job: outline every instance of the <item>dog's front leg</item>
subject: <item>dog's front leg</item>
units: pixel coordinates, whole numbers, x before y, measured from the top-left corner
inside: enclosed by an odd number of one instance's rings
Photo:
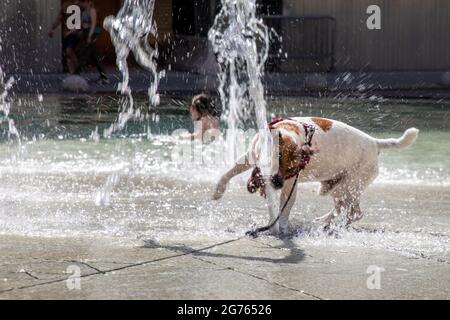
[[[269,184],[265,186],[266,192],[267,202],[269,214],[269,223],[272,223],[277,217],[279,213],[279,209],[277,195],[277,191]],[[279,225],[279,221],[278,221],[270,228],[269,232],[273,235],[278,235],[280,232]]]
[[[297,192],[297,183],[294,187],[295,179],[290,179],[285,182],[281,192],[280,201],[280,210],[282,210],[283,206],[285,207],[280,217],[279,222],[279,226],[281,234],[287,234],[289,231],[289,218],[290,212],[296,200]],[[290,193],[291,195],[289,199]]]
[[[230,180],[235,176],[251,168],[251,166],[248,160],[248,156],[247,154],[239,158],[235,165],[228,171],[223,175],[216,186],[215,191],[212,198],[213,200],[217,200],[221,198],[226,189],[226,187]]]

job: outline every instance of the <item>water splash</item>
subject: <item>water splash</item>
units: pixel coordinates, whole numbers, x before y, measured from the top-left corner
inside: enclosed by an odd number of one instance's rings
[[[14,78],[10,77],[5,83],[6,76],[0,65],[0,112],[2,112],[5,118],[8,123],[8,140],[11,136],[15,136],[20,146],[21,141],[19,132],[16,127],[13,119],[9,118],[10,111],[11,107],[11,103],[8,99],[8,92],[14,84]],[[0,123],[3,122],[0,118]],[[1,44],[1,38],[0,41]],[[1,52],[1,46],[0,49]]]
[[[96,205],[101,206],[110,206],[111,194],[115,186],[120,182],[120,178],[121,176],[120,172],[115,172],[108,176],[106,181],[101,190],[97,192],[95,200]]]
[[[126,0],[116,17],[110,15],[104,19],[104,27],[110,34],[112,42],[115,48],[116,56],[116,63],[122,75],[122,81],[117,88],[122,94],[126,95],[128,99],[122,103],[122,109],[116,122],[108,129],[104,131],[104,136],[108,137],[114,132],[123,129],[128,121],[132,118],[138,118],[140,114],[140,110],[134,110],[134,103],[129,85],[129,71],[127,59],[131,50],[137,63],[152,74],[153,79],[149,86],[148,93],[151,105],[156,107],[160,102],[160,97],[157,92],[160,80],[165,76],[165,70],[158,71],[156,60],[158,57],[158,51],[157,42],[156,40],[154,49],[148,41],[149,37],[157,38],[157,28],[153,18],[155,0]]]
[[[160,79],[165,75],[164,71],[157,72],[157,65],[155,61],[158,56],[157,42],[155,40],[155,49],[151,46],[148,40],[149,37],[157,38],[157,28],[153,18],[155,0],[126,0],[123,6],[116,17],[112,16],[106,17],[104,21],[104,27],[110,34],[112,42],[115,48],[117,65],[123,77],[122,83],[118,86],[122,94],[128,94],[132,91],[129,86],[129,71],[127,61],[130,51],[132,52],[136,60],[142,67],[151,72],[153,80],[148,89],[148,93],[151,105],[158,105],[160,100],[159,94],[157,92]]]
[[[238,143],[236,134],[238,129],[245,122],[254,117],[260,134],[262,154],[268,160],[268,152],[272,143],[270,132],[267,125],[266,104],[262,79],[264,72],[264,64],[268,57],[269,43],[269,34],[268,29],[261,19],[256,17],[256,0],[222,0],[222,7],[215,19],[214,25],[209,32],[209,37],[220,68],[219,76],[219,92],[221,101],[225,111],[224,116],[228,125],[227,136],[227,142],[234,146]],[[230,148],[231,156],[235,156],[234,148]]]
[[[141,115],[141,110],[138,108],[135,109],[134,102],[129,85],[129,71],[127,60],[131,50],[137,63],[152,74],[153,79],[149,86],[148,93],[151,106],[159,105],[160,101],[160,97],[157,92],[160,80],[165,74],[164,70],[158,72],[156,60],[158,57],[158,49],[156,39],[154,49],[149,42],[149,37],[157,38],[157,27],[153,17],[155,0],[126,0],[116,17],[110,15],[104,19],[104,27],[110,34],[112,42],[115,48],[116,56],[116,63],[122,75],[122,81],[119,85],[118,90],[127,97],[121,102],[121,110],[117,119],[108,129],[104,130],[103,137],[110,137],[112,133],[123,129],[129,120],[133,118],[138,119]],[[110,175],[96,201],[99,204],[108,204],[110,200],[110,194],[115,184],[118,183],[118,177],[114,175]],[[95,137],[97,133],[93,132],[91,136]]]
[[[271,147],[273,143],[271,134],[267,124],[266,104],[262,79],[264,72],[264,65],[268,57],[269,47],[269,31],[262,19],[256,17],[256,0],[222,0],[222,7],[215,19],[214,24],[208,35],[218,62],[220,70],[219,75],[219,93],[224,111],[224,118],[228,125],[226,140],[228,150],[227,155],[232,159],[227,159],[227,163],[232,163],[237,157],[236,150],[242,143],[239,139],[238,129],[243,127],[244,123],[254,119],[258,130],[260,154],[258,164],[265,175],[270,174]],[[273,192],[269,192],[269,208],[276,209],[271,205]]]

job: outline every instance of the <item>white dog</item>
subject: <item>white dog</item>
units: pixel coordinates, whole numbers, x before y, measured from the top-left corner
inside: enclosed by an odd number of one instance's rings
[[[330,195],[334,201],[334,209],[324,216],[317,219],[329,225],[334,217],[340,214],[344,210],[347,214],[347,224],[359,220],[363,215],[360,208],[360,198],[363,191],[376,177],[378,173],[378,156],[383,149],[398,148],[405,148],[414,143],[420,130],[413,128],[408,129],[400,139],[376,139],[357,129],[338,121],[315,117],[298,117],[287,119],[279,119],[273,122],[269,126],[274,137],[279,137],[278,150],[274,149],[279,156],[279,161],[273,166],[270,177],[264,179],[255,168],[248,186],[251,193],[266,187],[281,189],[280,208],[285,207],[278,221],[271,229],[272,234],[288,232],[288,222],[290,211],[296,199],[296,179],[300,182],[317,181],[321,183],[319,190],[319,195]],[[249,151],[238,160],[234,167],[223,175],[217,185],[213,198],[216,200],[222,197],[227,185],[231,178],[253,167],[257,160],[259,149],[257,134],[250,147]],[[278,214],[271,213],[271,220]],[[255,183],[259,176],[261,181]]]

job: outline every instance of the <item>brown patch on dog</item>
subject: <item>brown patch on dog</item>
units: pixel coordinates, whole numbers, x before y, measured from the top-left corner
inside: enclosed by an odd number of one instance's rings
[[[326,132],[331,129],[332,125],[333,127],[333,122],[330,120],[324,118],[316,117],[312,117],[311,120],[315,123],[325,132]]]
[[[279,152],[280,156],[279,163],[279,169],[278,171],[283,177],[288,176],[298,168],[299,164],[298,160],[300,151],[295,141],[290,137],[286,135],[281,135],[279,142]]]
[[[282,128],[286,130],[294,132],[298,135],[301,135],[301,132],[298,126],[292,123],[286,122],[280,122],[271,126],[270,129],[278,129]]]

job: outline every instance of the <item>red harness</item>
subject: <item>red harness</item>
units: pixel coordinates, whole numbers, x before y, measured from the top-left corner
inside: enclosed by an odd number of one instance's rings
[[[303,126],[305,133],[305,143],[302,147],[301,156],[300,162],[294,173],[284,177],[284,181],[290,179],[296,176],[303,170],[304,170],[309,163],[311,158],[310,157],[314,153],[312,149],[312,138],[315,131],[315,127],[309,124],[302,122],[296,121]],[[260,168],[256,165],[249,179],[247,184],[247,188],[250,193],[255,193],[259,188],[261,196],[266,197],[265,188],[265,183]],[[274,125],[280,122],[286,120],[297,121],[289,118],[277,118],[272,120],[269,124],[269,129],[274,129]],[[280,156],[281,159],[281,153]]]

